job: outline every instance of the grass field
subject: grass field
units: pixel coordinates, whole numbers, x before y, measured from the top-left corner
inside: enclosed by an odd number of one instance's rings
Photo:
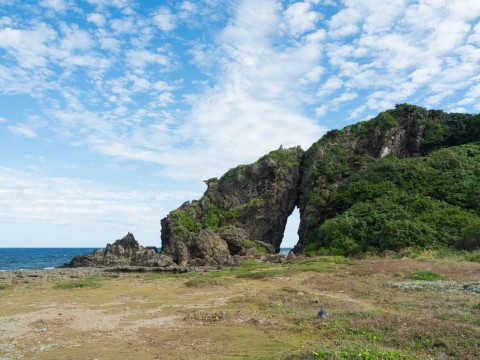
[[[138,274],[121,275],[114,278],[93,277],[57,282],[36,282],[0,284],[0,359],[447,359],[480,359],[480,263],[457,258],[427,256],[412,258],[386,258],[372,257],[356,260],[339,257],[298,258],[292,262],[280,265],[250,261],[239,267],[199,274],[189,273],[180,275]],[[323,309],[327,316],[317,317],[318,312]]]

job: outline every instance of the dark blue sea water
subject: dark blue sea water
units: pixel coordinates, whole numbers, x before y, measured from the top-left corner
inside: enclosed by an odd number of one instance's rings
[[[29,269],[44,269],[57,267],[69,262],[75,256],[90,253],[97,248],[0,248],[0,271],[8,270]]]
[[[0,271],[26,269],[45,269],[57,267],[69,262],[74,256],[89,253],[98,248],[0,248]],[[280,253],[287,255],[291,248],[281,248]]]

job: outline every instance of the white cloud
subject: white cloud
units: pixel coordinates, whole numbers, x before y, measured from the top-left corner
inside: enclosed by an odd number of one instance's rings
[[[478,14],[478,5],[467,1],[437,2],[433,1],[415,2],[404,0],[388,1],[365,1],[345,0],[344,7],[327,21],[327,40],[333,40],[327,46],[327,54],[331,67],[326,69],[326,73],[335,73],[343,82],[346,89],[361,89],[368,92],[365,96],[366,102],[351,112],[351,120],[359,119],[366,110],[381,110],[394,104],[406,101],[427,105],[436,106],[452,95],[451,90],[461,89],[472,83],[472,79],[479,70],[480,51],[471,45],[475,42],[475,30],[469,22],[477,17],[472,14]],[[321,98],[326,98],[336,91],[323,91],[320,86],[319,94]]]
[[[120,52],[121,42],[120,40],[113,37],[102,37],[98,39],[98,40],[102,49],[107,50],[109,50],[115,52]]]
[[[288,27],[293,36],[297,36],[302,34],[308,31],[315,29],[317,21],[321,18],[319,13],[311,10],[310,4],[303,2],[296,2],[289,6],[284,12],[284,17],[288,25]]]
[[[95,5],[101,8],[108,7],[108,6],[120,8],[120,9],[127,8],[130,6],[130,0],[87,0],[88,3]]]
[[[52,9],[58,12],[62,12],[66,10],[67,9],[69,5],[68,4],[65,0],[41,0],[39,4],[43,7],[50,9]]]
[[[91,13],[87,15],[87,20],[92,23],[100,27],[103,27],[106,23],[106,19],[104,15],[100,13]]]
[[[49,52],[48,42],[49,42],[55,39],[57,35],[55,31],[47,25],[43,24],[39,24],[37,27],[31,30],[21,30],[10,28],[5,28],[0,30],[0,47],[10,51],[17,61],[19,65],[26,68],[41,67],[45,66],[48,61],[46,58]]]
[[[33,138],[37,137],[37,136],[36,132],[32,128],[25,124],[15,125],[17,126],[12,125],[7,127],[9,131],[16,135],[21,136],[23,136],[29,138]]]
[[[338,105],[344,102],[350,101],[355,99],[359,96],[358,95],[357,93],[349,92],[345,92],[339,96],[334,98],[332,102],[334,105]]]
[[[322,98],[327,96],[333,93],[337,90],[341,88],[343,86],[343,82],[340,78],[334,77],[330,77],[325,83],[320,86],[320,88],[317,93],[317,96]]]
[[[170,31],[175,29],[176,27],[176,16],[172,13],[170,9],[166,7],[159,7],[161,8],[157,9],[153,16],[153,17],[155,24],[160,30],[165,31]],[[188,4],[187,7],[188,9]]]
[[[3,117],[0,117],[0,123],[6,123],[7,121],[7,119]]]
[[[60,47],[64,50],[69,51],[82,50],[86,50],[90,49],[94,46],[94,42],[91,38],[89,34],[85,31],[76,26],[69,26],[71,27],[64,26],[63,29],[64,36],[62,38],[60,42]]]
[[[315,108],[315,112],[318,117],[322,117],[326,114],[328,110],[328,106],[324,105],[318,106],[320,107]]]
[[[275,2],[244,1],[240,4],[234,17],[219,37],[219,49],[214,50],[211,55],[201,52],[201,58],[215,58],[223,64],[224,71],[218,77],[217,84],[201,95],[188,98],[193,108],[186,125],[178,130],[182,138],[192,139],[192,145],[179,153],[178,161],[186,170],[183,175],[198,176],[219,175],[233,164],[255,160],[264,153],[277,148],[281,144],[288,146],[300,145],[307,147],[323,133],[324,129],[316,124],[312,119],[293,109],[300,109],[308,96],[302,87],[314,79],[318,80],[324,70],[317,65],[320,53],[317,44],[307,43],[280,50],[274,47],[276,29],[282,20],[280,10]],[[172,174],[181,175],[171,167]]]
[[[432,95],[425,99],[425,104],[428,106],[434,106],[443,100],[447,97],[453,94],[455,92],[452,90],[446,90]]]
[[[185,21],[189,19],[190,17],[195,15],[198,10],[198,6],[194,3],[190,1],[184,1],[179,5],[179,10],[180,10],[177,16],[182,20]]]
[[[480,98],[480,84],[477,84],[468,89],[470,90],[466,93],[466,97],[478,99],[476,98]]]
[[[168,65],[169,61],[168,57],[162,54],[153,53],[147,50],[132,50],[126,53],[126,58],[127,62],[132,66],[136,68],[142,68],[149,64],[156,64],[165,66]]]
[[[135,25],[132,19],[114,19],[108,22],[113,30],[118,34],[123,34],[132,32],[136,31],[135,26]]]

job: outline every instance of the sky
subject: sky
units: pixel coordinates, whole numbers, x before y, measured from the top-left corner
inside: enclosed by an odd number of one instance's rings
[[[200,198],[206,188],[204,180],[219,176],[236,165],[250,163],[281,145],[307,148],[329,130],[370,118],[400,102],[455,112],[480,112],[480,0],[316,0],[294,1],[264,0],[135,1],[127,0],[0,0],[0,234],[0,247],[102,247],[131,232],[141,244],[160,246],[160,219],[186,201]],[[290,247],[297,242],[298,213],[289,223],[283,246]]]

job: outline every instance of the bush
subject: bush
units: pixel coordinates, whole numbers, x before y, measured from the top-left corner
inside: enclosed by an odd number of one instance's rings
[[[476,223],[468,226],[462,233],[463,237],[453,246],[457,250],[464,250],[471,251],[480,250],[480,223]]]
[[[424,271],[420,271],[413,273],[408,276],[409,279],[414,280],[432,281],[439,280],[445,280],[448,278],[447,277],[432,271],[428,270]]]
[[[175,211],[171,213],[171,215],[174,221],[174,230],[175,232],[175,228],[182,228],[187,230],[191,232],[198,232],[201,230],[201,226],[198,221],[191,216],[185,212],[181,210],[175,210]]]
[[[475,262],[479,262],[480,264],[480,250],[469,253],[466,253],[465,255],[465,259],[468,261]]]

